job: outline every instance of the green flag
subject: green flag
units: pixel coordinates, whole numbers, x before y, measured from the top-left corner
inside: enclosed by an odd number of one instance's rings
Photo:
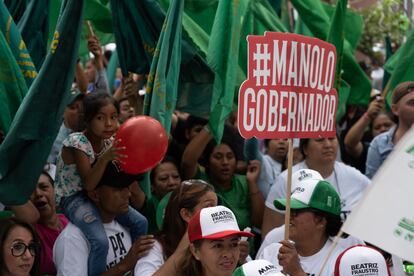
[[[4,0],[4,2],[8,9],[14,21],[17,23],[19,22],[25,11],[28,4],[31,0]]]
[[[154,0],[130,1],[114,1],[111,1],[111,8],[113,15],[113,27],[116,40],[118,56],[121,69],[124,75],[129,71],[137,73],[148,73],[156,47],[158,38],[165,18],[165,13],[159,4]],[[183,33],[180,75],[177,104],[177,109],[187,112],[200,117],[208,117],[210,110],[211,94],[214,75],[201,54],[198,53],[197,48],[192,42],[190,38]],[[198,27],[198,32],[203,33],[202,28]],[[182,20],[185,27],[185,15]],[[206,34],[206,42],[208,38]]]
[[[338,90],[340,82],[341,77],[341,73],[343,53],[343,47],[345,35],[344,29],[346,17],[347,9],[347,0],[338,0],[334,14],[331,20],[330,27],[326,41],[334,45],[336,49],[337,59],[335,77],[334,87]],[[340,103],[345,104],[346,103]]]
[[[89,20],[93,26],[95,35],[97,36],[101,44],[104,45],[115,42],[112,26],[112,17],[111,13],[110,6],[107,0],[85,0],[84,20]],[[59,13],[62,0],[51,0],[50,3],[49,28],[51,30],[55,29],[57,20]],[[89,51],[87,47],[88,34],[88,30],[85,23],[83,24],[81,34],[81,40],[78,53],[80,57],[89,57]],[[53,39],[53,35],[52,31],[49,35],[49,45]]]
[[[22,74],[10,49],[2,32],[0,32],[0,129],[4,131],[7,134],[14,116],[18,109],[20,104],[27,92],[27,87]]]
[[[386,98],[388,105],[391,106],[392,93],[395,87],[400,83],[407,81],[414,81],[414,46],[413,48],[414,42],[414,28],[410,32],[406,42],[402,45],[398,51],[398,59],[395,59],[395,66],[390,79],[386,88],[388,92]]]
[[[151,61],[155,51],[157,41],[165,16],[158,3],[152,0],[130,1],[123,1],[111,0],[111,6],[113,21],[113,28],[116,41],[119,61],[123,75],[127,76],[128,72],[143,73],[148,73],[150,68]]]
[[[367,105],[370,97],[371,85],[370,81],[368,77],[356,61],[353,55],[353,49],[349,42],[345,38],[344,42],[342,68],[343,72],[342,78],[350,85],[350,93],[347,103],[353,105]],[[326,13],[322,4],[319,0],[310,1],[304,0],[290,0],[298,12],[301,18],[306,25],[315,36],[316,37],[322,40],[326,40],[328,33],[330,24],[329,23],[329,17]]]
[[[39,75],[34,82],[16,114],[9,132],[4,141],[0,146],[0,202],[9,205],[19,205],[27,202],[36,185],[39,176],[60,127],[64,109],[68,103],[70,95],[69,91],[72,84],[74,75],[80,36],[80,30],[83,12],[83,0],[68,0],[62,2],[61,13],[50,50],[46,58]]]
[[[17,62],[25,79],[28,88],[31,85],[37,75],[37,71],[31,59],[30,55],[22,38],[19,31],[3,1],[0,1],[0,28]]]
[[[238,63],[237,58],[239,55],[239,50],[241,27],[241,20],[246,14],[248,6],[246,1],[238,1],[231,0],[227,1],[220,1],[217,10],[210,37],[210,41],[208,50],[207,59],[209,65],[213,70],[215,75],[212,100],[211,105],[211,111],[209,119],[209,126],[215,138],[217,143],[220,143],[223,133],[225,120],[232,111],[234,95],[236,88],[236,82]]]
[[[171,124],[171,117],[176,105],[178,84],[181,60],[182,20],[182,15],[184,4],[184,0],[173,0],[167,13],[159,38],[151,65],[151,69],[148,78],[144,106],[144,114],[148,115],[158,120],[164,127],[169,135]]]
[[[335,11],[331,19],[330,28],[328,33],[327,42],[331,43],[336,47],[337,61],[336,66],[334,86],[337,91],[338,95],[338,105],[337,114],[336,120],[339,121],[345,113],[346,109],[346,105],[349,95],[349,86],[341,85],[341,75],[343,55],[343,46],[345,37],[344,30],[345,23],[346,19],[347,7],[347,0],[338,0]]]
[[[112,53],[106,70],[108,83],[111,94],[114,92],[114,85],[116,76],[116,72],[119,64],[118,60],[118,56],[117,51],[113,51]]]
[[[19,30],[29,52],[32,60],[36,67],[37,71],[39,71],[42,64],[46,55],[46,51],[48,38],[49,24],[48,20],[49,16],[49,0],[32,0],[28,5],[23,15],[17,24]]]
[[[364,24],[362,16],[353,11],[348,9],[345,16],[344,29],[344,34],[346,39],[351,45],[353,50],[356,50],[363,32],[363,24]],[[322,3],[325,11],[330,18],[332,19],[336,11],[336,7],[331,5],[327,3]]]

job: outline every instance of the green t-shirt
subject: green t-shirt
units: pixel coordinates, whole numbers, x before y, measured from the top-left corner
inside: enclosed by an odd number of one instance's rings
[[[251,213],[250,198],[249,189],[246,178],[244,175],[235,174],[232,179],[232,183],[231,188],[227,190],[223,190],[216,185],[214,185],[216,194],[218,195],[219,203],[227,207],[232,210],[235,215],[238,222],[239,228],[242,230],[249,226],[251,228]],[[199,167],[197,174],[195,178],[199,178],[211,183],[206,173]]]

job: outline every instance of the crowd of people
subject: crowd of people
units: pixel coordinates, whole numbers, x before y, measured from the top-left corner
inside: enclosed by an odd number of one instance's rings
[[[97,38],[89,37],[88,46],[94,57],[86,63],[86,70],[78,61],[72,99],[65,109],[62,124],[42,173],[29,201],[21,206],[6,206],[14,215],[0,221],[0,275],[203,275],[207,276],[254,275],[405,275],[403,260],[352,236],[343,235],[331,253],[333,239],[338,233],[343,223],[359,201],[377,171],[398,142],[414,123],[414,82],[400,83],[393,92],[391,112],[386,112],[384,97],[374,91],[369,104],[360,115],[350,112],[345,115],[336,137],[295,140],[288,239],[284,238],[287,181],[288,177],[287,165],[288,139],[244,140],[239,134],[234,120],[226,122],[222,142],[216,142],[208,125],[208,120],[177,111],[173,115],[167,154],[149,173],[149,181],[143,175],[131,175],[122,171],[119,163],[128,154],[113,137],[120,125],[130,118],[142,113],[143,98],[139,93],[146,76],[131,75],[119,78],[114,87],[110,87],[106,78],[105,68],[107,61]],[[143,185],[148,181],[151,188],[147,192]]]

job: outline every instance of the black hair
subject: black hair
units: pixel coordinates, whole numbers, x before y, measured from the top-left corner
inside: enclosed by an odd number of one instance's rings
[[[218,145],[215,140],[216,139],[212,139],[207,145],[203,151],[203,155],[200,161],[200,164],[204,166],[208,172],[208,165],[210,157],[213,152],[214,148]],[[224,132],[221,142],[221,144],[224,144],[230,147],[234,154],[236,161],[238,160],[237,155],[236,141],[234,137],[228,133]]]
[[[208,120],[200,117],[195,117],[197,116],[189,115],[185,122],[185,130],[190,131],[194,126],[199,125],[203,125],[203,126],[207,124],[208,122]]]
[[[156,168],[160,165],[164,163],[173,163],[176,167],[179,173],[180,169],[179,165],[177,161],[173,156],[167,155],[159,162],[159,164],[151,170],[150,175],[150,180],[151,186],[154,183],[155,173]]]
[[[113,97],[106,93],[100,92],[94,92],[87,94],[84,98],[83,103],[84,121],[85,123],[89,123],[96,115],[102,107],[108,104],[113,104],[115,107],[118,113],[119,113],[120,107],[119,109],[119,104]]]

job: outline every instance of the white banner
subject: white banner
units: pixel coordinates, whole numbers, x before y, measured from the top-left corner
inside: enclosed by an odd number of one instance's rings
[[[376,174],[371,185],[366,191],[358,206],[354,209],[344,224],[343,231],[354,236],[379,247],[408,261],[414,262],[414,126],[407,132],[394,149],[381,168]]]

